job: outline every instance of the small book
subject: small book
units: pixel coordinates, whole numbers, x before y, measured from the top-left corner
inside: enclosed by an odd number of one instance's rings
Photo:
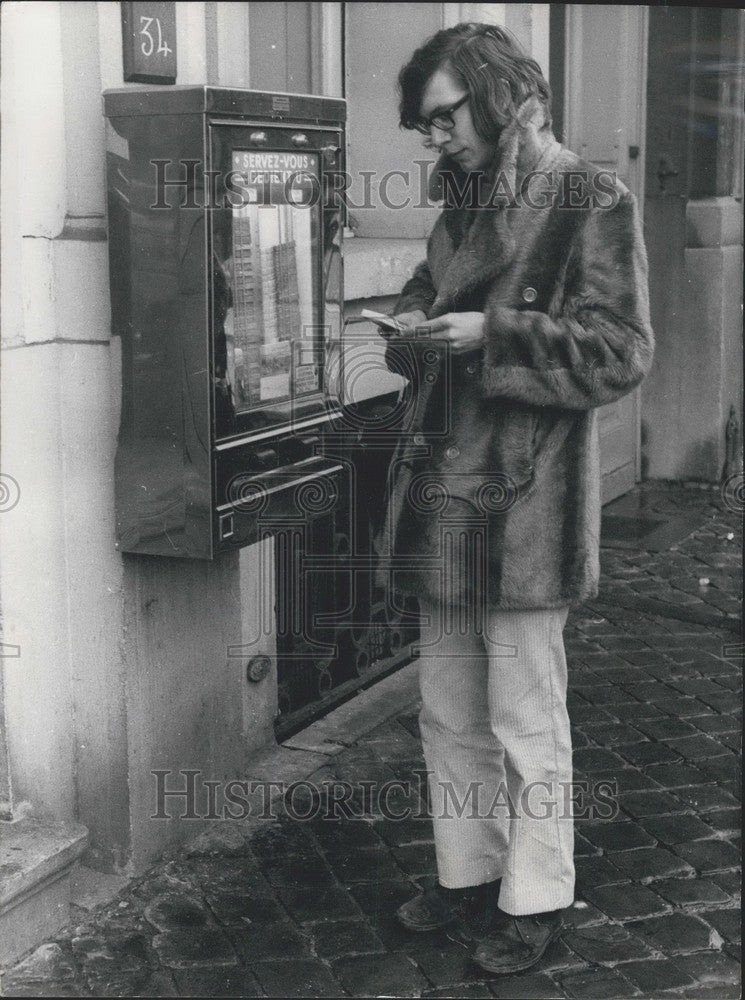
[[[350,324],[364,322],[371,322],[382,328],[392,332],[402,332],[408,328],[403,324],[396,320],[392,317],[372,310],[362,309],[360,316],[351,317],[345,319],[345,323]]]

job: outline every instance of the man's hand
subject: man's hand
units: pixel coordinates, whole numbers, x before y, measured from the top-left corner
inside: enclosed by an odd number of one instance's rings
[[[476,349],[483,345],[485,339],[484,332],[484,314],[480,312],[456,312],[448,313],[433,320],[416,323],[416,334],[420,336],[429,336],[434,340],[442,340],[450,344],[450,348],[453,354],[462,354]]]

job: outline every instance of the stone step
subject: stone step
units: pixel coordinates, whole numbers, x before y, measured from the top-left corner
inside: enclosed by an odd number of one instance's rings
[[[37,944],[53,934],[69,920],[71,876],[74,865],[88,845],[88,831],[82,825],[45,820],[28,816],[17,820],[0,822],[0,966],[11,963]]]

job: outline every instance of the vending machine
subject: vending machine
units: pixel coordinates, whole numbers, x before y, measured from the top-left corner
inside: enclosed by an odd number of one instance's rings
[[[199,86],[111,90],[103,94],[107,129],[107,171],[112,327],[122,346],[122,413],[115,468],[117,547],[125,552],[211,560],[221,552],[250,544],[293,518],[325,515],[336,500],[344,474],[343,463],[325,454],[324,442],[340,415],[342,300],[342,206],[335,181],[344,171],[344,100]]]

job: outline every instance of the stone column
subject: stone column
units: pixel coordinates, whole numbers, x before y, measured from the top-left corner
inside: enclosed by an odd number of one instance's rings
[[[21,496],[14,508],[0,513],[2,548],[0,578],[6,642],[19,647],[18,659],[3,658],[6,735],[15,800],[56,821],[82,821],[90,832],[89,863],[108,870],[140,870],[170,843],[194,834],[195,822],[155,821],[155,769],[174,771],[170,786],[182,785],[179,769],[197,768],[206,780],[236,777],[244,771],[250,747],[272,740],[271,677],[263,689],[247,692],[243,658],[230,656],[230,649],[243,644],[258,602],[246,582],[252,561],[246,553],[208,563],[121,555],[114,547],[114,468],[121,390],[119,339],[111,335],[105,207],[105,159],[101,87],[122,86],[120,5],[31,3],[3,7],[3,381],[2,468],[18,482]],[[178,4],[179,82],[204,82],[205,32],[204,4]],[[262,652],[272,652],[272,635],[261,637]]]

